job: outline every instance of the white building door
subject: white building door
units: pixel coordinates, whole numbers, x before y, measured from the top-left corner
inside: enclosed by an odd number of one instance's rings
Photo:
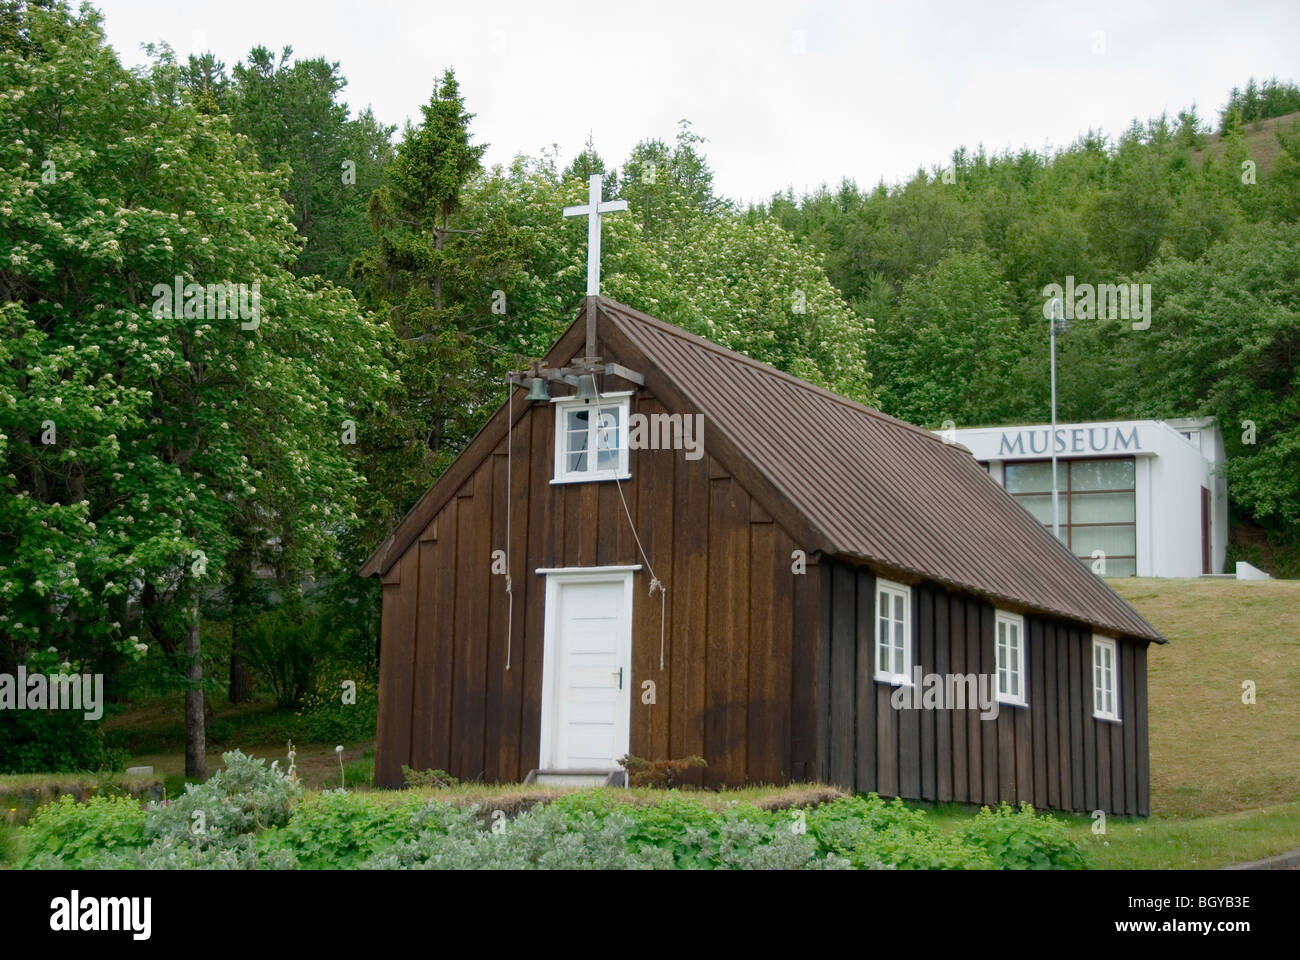
[[[547,571],[546,611],[540,768],[550,770],[617,770],[617,760],[629,752],[631,648],[632,570],[625,568],[588,568]]]

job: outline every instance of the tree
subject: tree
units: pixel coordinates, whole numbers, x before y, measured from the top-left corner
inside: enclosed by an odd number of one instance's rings
[[[247,505],[256,498],[286,562],[329,565],[339,530],[355,520],[354,497],[362,480],[338,437],[344,419],[376,403],[393,378],[383,364],[384,330],[361,313],[347,291],[290,274],[296,246],[281,174],[263,171],[220,114],[205,113],[191,101],[171,52],[157,49],[148,71],[125,71],[105,42],[98,13],[59,6],[20,13],[33,53],[0,51],[0,198],[5,245],[14,252],[0,269],[0,309],[7,329],[0,378],[0,622],[14,660],[53,645],[73,658],[107,658],[152,638],[187,672],[187,774],[204,775],[203,718],[198,621],[209,588],[225,575]]]

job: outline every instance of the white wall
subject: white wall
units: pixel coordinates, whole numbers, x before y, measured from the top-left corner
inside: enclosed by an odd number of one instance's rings
[[[1212,418],[1173,421],[1120,421],[1057,425],[1056,442],[1058,461],[1129,455],[1135,459],[1137,570],[1139,576],[1196,577],[1202,574],[1202,559],[1200,491],[1203,486],[1211,491],[1211,572],[1222,572],[1226,548],[1227,518],[1227,488],[1221,472],[1223,449],[1222,436]],[[1002,483],[1004,462],[1049,458],[1049,424],[953,430],[939,435],[966,447],[979,461],[989,464],[991,477]],[[1197,443],[1185,438],[1178,429],[1200,431]]]

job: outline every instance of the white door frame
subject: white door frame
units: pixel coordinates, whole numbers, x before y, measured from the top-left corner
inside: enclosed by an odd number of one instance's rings
[[[616,718],[616,760],[630,750],[630,712],[633,592],[633,574],[641,569],[639,565],[558,568],[538,568],[535,573],[546,576],[540,745],[538,769],[556,769],[554,752],[558,742],[556,698],[555,686],[558,679],[557,650],[560,630],[559,589],[564,584],[587,582],[622,583],[624,588],[624,607],[627,625],[622,644],[622,654],[625,682],[622,687]]]

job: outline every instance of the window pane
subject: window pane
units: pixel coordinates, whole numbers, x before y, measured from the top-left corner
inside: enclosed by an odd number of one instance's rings
[[[619,407],[606,407],[600,409],[596,421],[597,440],[596,445],[598,450],[604,450],[608,449],[617,450],[620,445],[620,434],[619,425],[621,412]]]
[[[1008,463],[1005,467],[1005,487],[1011,493],[1050,492],[1052,487],[1050,462],[1034,462],[1032,463]],[[1058,484],[1063,489],[1066,484],[1066,476],[1064,464],[1058,464]]]
[[[1075,527],[1071,530],[1072,537],[1071,544],[1075,554],[1088,559],[1094,550],[1102,550],[1108,555],[1124,555],[1133,556],[1136,551],[1136,527],[1132,525],[1115,525],[1117,526]],[[1108,566],[1107,573],[1111,574]]]
[[[1070,504],[1070,522],[1074,524],[1083,523],[1104,523],[1133,522],[1135,518],[1135,495],[1131,492],[1119,493],[1090,493],[1073,495]]]
[[[588,421],[588,410],[566,410],[565,422],[566,428],[565,438],[566,450],[565,468],[567,472],[583,472],[587,470]]]
[[[1050,493],[1046,494],[1023,495],[1016,498],[1023,508],[1029,511],[1034,518],[1044,525],[1050,526],[1052,522],[1052,499]],[[1067,517],[1066,509],[1068,501],[1063,490],[1059,497],[1059,503],[1060,517],[1063,525]]]
[[[1132,488],[1135,486],[1135,468],[1134,461],[1130,459],[1112,460],[1071,461],[1069,465],[1070,473],[1070,485],[1073,490],[1108,490]]]

